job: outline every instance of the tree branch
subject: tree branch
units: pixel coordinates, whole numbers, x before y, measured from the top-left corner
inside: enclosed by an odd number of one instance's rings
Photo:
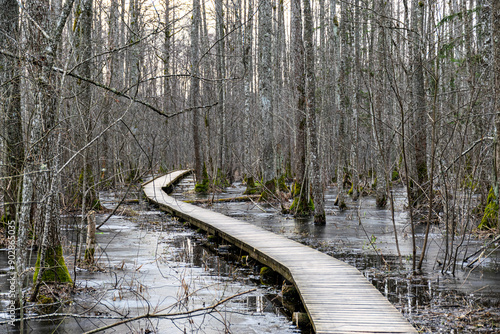
[[[191,315],[195,313],[206,312],[211,312],[215,310],[219,306],[232,299],[251,292],[256,290],[255,288],[231,296],[224,299],[210,306],[206,307],[199,308],[184,312],[170,313],[148,313],[135,317],[127,319],[105,326],[83,333],[84,334],[89,334],[96,333],[124,324],[134,321],[146,318],[169,318],[181,316]]]
[[[183,109],[179,111],[171,113],[167,113],[154,106],[147,102],[119,91],[115,88],[109,87],[104,84],[71,72],[68,72],[63,69],[56,67],[52,67],[53,71],[58,73],[72,77],[76,79],[81,80],[103,89],[112,93],[116,95],[127,99],[134,102],[142,105],[162,116],[167,118],[171,118],[190,111],[197,109],[202,109],[211,108],[217,105],[219,101],[217,101],[212,104],[200,106],[196,106],[188,108]],[[0,50],[0,54],[17,59],[21,58],[5,50]],[[35,63],[39,63],[36,59],[31,61]]]

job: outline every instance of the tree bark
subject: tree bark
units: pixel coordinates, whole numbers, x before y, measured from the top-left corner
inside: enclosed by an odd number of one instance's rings
[[[199,112],[198,108],[200,99],[199,66],[199,34],[201,17],[200,0],[193,0],[193,12],[191,28],[191,84],[190,91],[191,106],[194,108],[192,122],[194,156],[195,160],[195,174],[197,183],[201,183],[203,178],[203,164],[202,160],[200,139],[199,122]]]
[[[259,33],[258,37],[259,45],[259,89],[260,109],[262,117],[261,135],[262,151],[262,177],[264,186],[263,199],[273,195],[276,187],[275,180],[275,174],[273,144],[273,95],[272,86],[273,82],[272,47],[272,9],[271,0],[264,0],[260,2],[259,13]]]
[[[216,29],[217,51],[216,65],[217,79],[218,77],[217,88],[218,102],[217,109],[219,121],[218,133],[219,143],[219,167],[226,177],[228,175],[228,171],[226,171],[228,160],[228,146],[226,128],[226,105],[225,101],[226,97],[225,79],[226,73],[224,28],[224,17],[223,0],[215,0]]]
[[[248,4],[247,23],[245,27],[243,50],[243,58],[242,58],[244,69],[244,95],[245,99],[244,104],[244,160],[243,164],[247,174],[251,174],[254,172],[252,164],[253,162],[251,146],[252,140],[252,119],[251,110],[253,103],[253,76],[254,72],[253,67],[253,17],[254,15],[253,0],[248,0]]]
[[[304,37],[306,84],[306,114],[309,142],[309,156],[310,174],[312,194],[314,205],[314,222],[318,224],[324,224],[326,221],[324,206],[324,197],[322,179],[321,181],[320,153],[318,147],[318,140],[315,97],[316,91],[315,60],[313,38],[313,20],[310,0],[304,0]]]
[[[494,88],[494,104],[496,136],[495,137],[495,158],[494,156],[495,168],[494,172],[495,180],[494,188],[497,201],[500,203],[499,188],[500,190],[500,1],[492,1],[491,22],[491,27],[493,44]],[[498,220],[497,225],[498,227]]]
[[[40,36],[38,27],[28,25],[26,31],[29,51],[35,58],[41,61],[37,64],[32,64],[28,69],[28,76],[35,98],[32,111],[33,117],[30,152],[30,157],[27,161],[26,171],[31,172],[25,176],[27,188],[33,186],[35,173],[41,173],[41,188],[44,192],[41,205],[44,209],[42,228],[42,238],[38,255],[34,278],[35,284],[31,300],[35,300],[40,282],[71,282],[71,278],[64,262],[61,243],[59,238],[60,220],[59,205],[60,181],[57,173],[59,157],[60,135],[57,130],[59,113],[58,106],[59,94],[52,68],[56,60],[58,46],[61,44],[63,28],[70,13],[74,0],[67,0],[60,14],[53,25],[49,20],[50,16],[48,11],[50,7],[48,2],[44,0],[30,2],[26,9],[29,15],[43,27],[48,32],[48,36]],[[29,215],[23,215],[19,223],[21,229],[25,230],[19,233],[25,235],[29,222]],[[26,252],[26,240],[18,239],[19,252]],[[30,202],[33,194],[27,193],[27,197],[23,199],[24,204]]]
[[[294,105],[296,105],[295,116],[295,147],[294,158],[295,180],[293,190],[294,202],[292,203],[291,210],[295,216],[304,216],[310,214],[309,197],[309,183],[306,171],[307,171],[306,164],[307,160],[306,155],[306,110],[305,87],[304,47],[302,35],[302,19],[301,0],[292,0],[291,7],[291,55],[293,74]]]
[[[385,70],[383,65],[386,59],[385,22],[381,16],[378,20],[377,28],[375,31],[377,35],[376,54],[376,58],[374,71],[375,79],[375,87],[373,91],[373,105],[372,116],[373,138],[377,149],[376,166],[376,175],[377,179],[376,190],[376,203],[377,207],[382,208],[386,206],[388,197],[387,184],[387,164],[386,157],[387,155],[386,138],[384,127],[384,118],[385,116],[383,111],[387,109],[385,100],[387,92],[385,90]],[[386,8],[385,1],[377,1],[377,11],[380,13],[386,13]]]
[[[414,141],[414,156],[416,169],[416,173],[413,178],[413,184],[412,188],[414,204],[422,203],[426,195],[425,188],[428,180],[427,169],[427,122],[426,107],[425,86],[423,70],[423,61],[422,57],[423,49],[423,23],[424,1],[414,0],[412,2],[411,29],[413,31],[412,46],[412,81],[411,85],[412,95],[412,102],[411,109],[414,114],[414,132],[415,136]]]
[[[4,221],[11,221],[16,219],[17,207],[19,200],[22,181],[22,170],[24,155],[21,109],[20,80],[20,70],[18,61],[12,58],[0,55],[0,67],[2,70],[0,73],[0,121],[2,125],[3,138],[4,142],[3,149],[3,167],[0,174],[5,179],[1,181],[3,190],[4,200],[4,216],[2,217]],[[13,0],[0,0],[0,48],[7,50],[16,55],[19,51],[16,47],[16,42],[19,41],[19,9],[17,1]]]

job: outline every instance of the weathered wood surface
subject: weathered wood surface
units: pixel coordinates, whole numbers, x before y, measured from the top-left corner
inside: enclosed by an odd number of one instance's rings
[[[249,253],[251,257],[272,268],[296,286],[316,333],[418,333],[394,306],[354,267],[311,248],[251,224],[202,208],[180,201],[167,195],[161,188],[167,189],[189,172],[180,170],[157,178],[143,185],[143,190],[148,199],[157,204],[163,209],[211,233],[223,238],[238,247]]]

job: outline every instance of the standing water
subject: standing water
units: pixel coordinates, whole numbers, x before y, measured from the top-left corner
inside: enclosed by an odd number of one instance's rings
[[[341,212],[334,204],[337,193],[336,188],[330,186],[325,193],[325,202],[327,221],[325,225],[315,225],[310,218],[298,219],[280,213],[279,205],[268,204],[254,201],[242,202],[214,202],[207,206],[211,209],[264,228],[310,246],[355,266],[410,320],[415,327],[423,332],[457,332],[474,333],[478,331],[493,333],[500,331],[500,251],[496,245],[474,270],[461,262],[464,252],[459,255],[455,275],[445,271],[443,275],[440,258],[444,252],[444,236],[440,226],[432,225],[426,259],[423,263],[423,276],[411,276],[412,257],[412,245],[410,221],[405,208],[407,204],[404,188],[394,190],[395,212],[395,224],[399,242],[402,266],[398,257],[391,211],[376,208],[375,198],[368,196],[347,203],[349,209]],[[192,192],[193,180],[185,179],[178,187],[173,195],[181,199],[204,198]],[[246,188],[241,184],[236,184],[221,193],[203,197],[210,199],[225,198],[240,196]],[[484,241],[471,237],[463,248],[470,255],[483,245]],[[425,229],[425,224],[416,224],[416,242],[418,255],[423,244]]]
[[[44,319],[39,308],[33,307],[27,316],[31,318],[24,323],[28,333],[81,333],[149,313],[156,316],[124,323],[107,331],[123,333],[273,333],[288,334],[300,332],[282,313],[280,308],[271,301],[277,294],[274,288],[258,285],[253,279],[253,271],[239,268],[201,246],[200,235],[166,214],[142,205],[126,210],[127,217],[121,213],[111,217],[97,232],[98,254],[98,271],[92,271],[76,267],[76,290],[71,300],[65,305],[48,310],[50,317]],[[75,227],[82,218],[68,216],[63,231],[68,251],[74,248],[76,238]],[[1,293],[0,318],[7,319],[8,294],[7,270],[1,270]],[[101,194],[102,202],[109,209],[113,208],[121,194]],[[0,325],[0,333],[19,333],[19,326],[13,327],[4,320]],[[7,268],[7,251],[3,248],[0,252],[0,268]],[[68,266],[73,274],[73,256],[66,256]],[[102,214],[97,216],[98,224],[108,215]]]

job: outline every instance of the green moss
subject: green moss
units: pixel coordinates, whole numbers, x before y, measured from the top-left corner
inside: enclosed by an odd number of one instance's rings
[[[272,179],[272,180],[267,181],[262,189],[261,195],[259,199],[259,201],[264,201],[273,200],[276,193],[276,179]]]
[[[86,262],[88,264],[93,264],[94,262],[94,260],[95,248],[85,249],[84,262]]]
[[[297,217],[300,216],[309,216],[314,210],[314,206],[313,202],[311,198],[307,199],[307,191],[301,191],[301,184],[295,182],[292,186],[292,194],[294,198],[289,210],[291,212],[295,214],[293,215]]]
[[[397,181],[401,178],[400,177],[399,173],[397,169],[395,169],[392,171],[392,175],[391,180],[393,181]]]
[[[262,267],[260,271],[260,275],[262,283],[263,282],[267,282],[269,283],[275,281],[275,280],[278,276],[277,273],[270,268],[268,267]]]
[[[354,191],[354,184],[351,184],[351,186],[347,193],[349,196],[353,196],[352,195]]]
[[[217,174],[215,179],[213,182],[213,186],[221,188],[224,188],[230,186],[230,182],[229,181],[226,173],[223,173],[221,169],[219,167],[217,170]]]
[[[247,187],[244,193],[242,194],[246,195],[250,195],[257,194],[261,192],[260,188],[255,182],[253,177],[251,175],[249,178],[248,176],[245,180]]]
[[[485,208],[483,217],[478,227],[479,229],[483,229],[494,228],[498,226],[498,218],[499,208],[497,199],[495,195],[493,187],[491,187],[487,198],[487,204]]]
[[[282,175],[281,175],[277,181],[279,191],[287,193],[290,192],[286,184],[286,175],[284,174]]]
[[[72,281],[69,272],[65,263],[62,250],[62,246],[59,245],[53,248],[48,248],[46,253],[45,262],[44,266],[46,267],[44,271],[41,278],[42,282],[52,282],[71,283]],[[40,251],[37,256],[37,260],[35,266],[35,272],[33,277],[33,281],[36,282],[40,269]]]
[[[201,182],[196,184],[195,187],[195,191],[199,193],[207,193],[209,189],[210,183],[209,177],[208,174],[206,167],[206,166],[205,162],[203,165],[202,178]]]

